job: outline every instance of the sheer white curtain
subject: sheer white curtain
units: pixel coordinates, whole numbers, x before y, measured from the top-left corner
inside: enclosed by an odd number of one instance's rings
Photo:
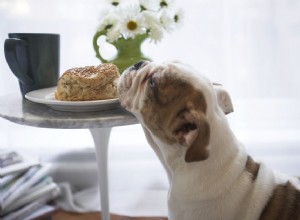
[[[226,85],[234,97],[239,98],[300,98],[299,76],[300,58],[300,2],[296,0],[206,0],[190,1],[178,0],[174,2],[185,10],[185,17],[183,27],[165,36],[162,42],[155,44],[144,44],[144,52],[156,61],[171,59],[179,59],[189,63],[208,75],[209,77]],[[90,0],[86,1],[74,0],[53,1],[47,0],[42,1],[26,0],[0,0],[0,15],[1,23],[0,30],[1,48],[3,52],[3,42],[9,32],[55,32],[61,34],[61,71],[76,66],[97,64],[91,44],[91,40],[99,18],[98,13],[105,0]],[[16,92],[18,88],[16,80],[10,71],[6,63],[2,51],[0,65],[1,69],[0,94]]]
[[[162,42],[155,44],[147,42],[143,45],[143,52],[155,61],[161,61],[171,59],[178,59],[190,64],[205,74],[214,81],[221,83],[228,89],[233,99],[236,112],[229,117],[235,130],[242,139],[249,141],[256,139],[271,142],[275,140],[292,142],[295,146],[300,143],[300,117],[298,113],[300,109],[300,0],[202,0],[192,1],[178,0],[174,2],[184,9],[185,15],[183,26],[170,34],[166,34]],[[29,0],[0,0],[0,51],[0,94],[19,93],[17,80],[11,72],[6,63],[3,52],[3,43],[9,32],[52,32],[61,34],[61,72],[72,67],[88,65],[95,65],[100,62],[95,58],[92,46],[92,38],[99,18],[98,14],[105,0],[45,0],[41,1]],[[89,134],[83,131],[60,131],[27,127],[15,125],[0,119],[0,146],[33,145],[38,144],[28,138],[21,142],[15,136],[29,136],[33,132],[39,132],[46,137],[63,134],[69,137],[64,143],[70,145],[70,140],[75,140],[71,145],[91,145]],[[52,141],[48,145],[59,145],[65,139],[47,138]],[[80,132],[81,138],[70,138],[74,132]],[[290,151],[295,153],[296,146]],[[18,130],[13,134],[12,129]]]

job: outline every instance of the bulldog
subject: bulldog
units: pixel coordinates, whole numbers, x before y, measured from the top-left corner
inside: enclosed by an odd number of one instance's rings
[[[214,84],[200,73],[188,65],[178,62],[165,62],[161,64],[145,61],[141,61],[126,69],[119,79],[117,90],[121,105],[136,116],[143,128],[148,142],[155,152],[166,171],[170,184],[168,198],[168,214],[170,220],[269,220],[273,219],[284,220],[300,220],[300,183],[298,178],[277,173],[268,168],[265,164],[256,162],[247,154],[244,147],[237,139],[230,128],[226,115],[234,110],[229,95],[220,84]]]

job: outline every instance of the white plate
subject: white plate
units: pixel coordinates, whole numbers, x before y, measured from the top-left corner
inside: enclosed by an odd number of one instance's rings
[[[33,91],[32,91],[24,95],[26,96],[24,97],[31,101],[38,103],[45,104],[56,110],[62,111],[77,112],[98,111],[103,110],[107,110],[116,108],[120,107],[119,100],[118,98],[114,99],[101,100],[87,101],[60,101],[55,99],[54,94],[56,87],[53,87],[49,88],[41,89]]]

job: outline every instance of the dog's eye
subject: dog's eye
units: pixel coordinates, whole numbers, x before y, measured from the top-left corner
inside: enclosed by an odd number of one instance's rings
[[[152,88],[154,88],[156,84],[155,79],[154,77],[150,77],[148,80],[148,85]]]

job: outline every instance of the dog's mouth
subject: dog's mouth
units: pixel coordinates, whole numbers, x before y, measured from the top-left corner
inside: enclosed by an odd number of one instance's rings
[[[133,76],[132,78],[131,73],[130,71],[126,72],[123,72],[122,76],[123,75],[124,75],[122,81],[123,81],[122,83],[124,88],[127,90],[131,88],[133,80]]]

